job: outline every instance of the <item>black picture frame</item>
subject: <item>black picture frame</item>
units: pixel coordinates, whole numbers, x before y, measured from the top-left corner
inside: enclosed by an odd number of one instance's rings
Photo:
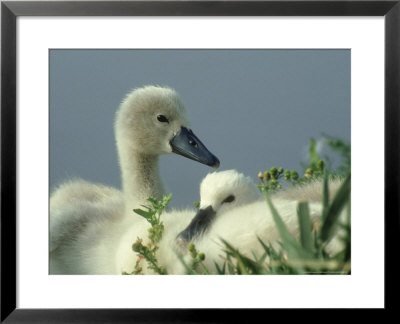
[[[17,294],[16,277],[16,145],[16,48],[17,40],[16,19],[20,16],[384,16],[385,20],[385,170],[384,174],[385,192],[385,310],[396,309],[396,296],[399,279],[391,260],[398,255],[398,243],[392,241],[399,237],[400,219],[399,169],[400,83],[400,0],[390,1],[274,1],[101,1],[2,1],[1,6],[1,318],[1,322],[10,323],[87,323],[91,322],[116,323],[172,322],[177,323],[212,322],[231,322],[239,320],[239,314],[255,320],[255,316],[265,316],[265,310],[223,309],[206,310],[184,309],[20,309],[16,307]],[[382,171],[374,170],[376,174]]]

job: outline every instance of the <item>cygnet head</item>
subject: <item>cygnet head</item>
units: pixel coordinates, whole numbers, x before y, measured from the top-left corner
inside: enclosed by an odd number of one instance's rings
[[[200,188],[200,203],[199,210],[187,228],[178,235],[178,240],[182,240],[187,242],[195,239],[207,231],[215,218],[228,211],[238,207],[255,201],[260,198],[260,194],[252,179],[234,170],[223,171],[211,173],[206,176],[201,183]]]
[[[176,92],[171,88],[155,86],[144,86],[146,87],[136,89],[126,96],[117,112],[115,126],[117,145],[138,153],[145,155],[156,155],[172,153],[179,154],[215,168],[219,167],[219,161],[201,142],[194,134],[191,130],[186,115],[186,111],[183,103]]]

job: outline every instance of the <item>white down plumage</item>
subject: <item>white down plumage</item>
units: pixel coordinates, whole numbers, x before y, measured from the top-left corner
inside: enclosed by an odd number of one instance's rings
[[[147,197],[161,198],[164,193],[163,185],[159,175],[158,162],[160,154],[175,153],[216,168],[219,164],[218,160],[201,142],[193,133],[189,127],[183,103],[175,91],[169,88],[148,86],[134,90],[126,96],[116,114],[115,125],[115,133],[122,179],[122,191],[102,185],[93,184],[82,180],[68,181],[57,188],[50,196],[50,274],[92,274],[115,273],[115,261],[116,250],[120,243],[121,236],[133,226],[141,227],[142,219],[133,213],[133,209],[146,202]]]

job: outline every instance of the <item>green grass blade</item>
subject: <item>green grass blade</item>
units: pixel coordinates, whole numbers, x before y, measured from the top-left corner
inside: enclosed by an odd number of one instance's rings
[[[235,274],[236,272],[232,265],[232,262],[231,257],[229,253],[226,253],[226,258],[227,262],[228,272],[230,274]]]
[[[185,261],[182,255],[178,253],[176,253],[177,256],[180,261],[183,265],[186,270],[186,274],[194,275],[197,274]]]
[[[344,207],[350,198],[351,186],[351,178],[350,173],[346,178],[333,199],[327,211],[326,216],[321,228],[321,239],[325,244],[330,240],[334,231],[335,226],[340,215]]]
[[[229,255],[235,259],[236,259],[237,263],[237,270],[238,274],[244,274],[242,275],[248,274],[248,272],[239,252],[235,249],[227,242],[222,239],[221,240],[225,246],[225,250],[228,254]]]
[[[345,225],[346,231],[345,250],[344,261],[349,263],[351,259],[351,201],[349,201],[347,205],[347,216]]]
[[[307,202],[299,202],[298,206],[297,207],[297,212],[300,230],[300,238],[301,244],[304,249],[310,253],[313,253],[312,227],[310,217],[309,211],[308,204]]]
[[[203,270],[202,271],[202,275],[209,275],[211,274],[207,267],[201,262],[200,261],[200,266],[201,266]]]
[[[324,222],[326,218],[327,213],[329,206],[329,193],[328,178],[328,174],[325,168],[324,172],[323,181],[323,193],[322,202],[323,204],[322,209],[322,222]]]
[[[236,259],[237,260],[237,264],[241,274],[264,274],[267,272],[266,271],[263,267],[263,266],[252,260],[242,254],[225,240],[221,239],[221,240],[225,246],[226,250],[226,252]]]
[[[269,252],[269,249],[267,245],[263,242],[259,236],[257,236],[257,239],[262,246],[266,252],[269,253],[268,250]]]
[[[262,256],[260,257],[259,262],[265,262],[266,258],[269,257],[271,258],[271,254],[270,250],[266,244],[260,239],[261,238],[257,236],[257,239],[262,246],[264,250],[264,252]]]
[[[214,261],[214,264],[217,270],[217,273],[220,275],[224,275],[225,273],[226,263],[225,261],[221,269],[218,264],[218,263]]]
[[[295,238],[290,232],[277,211],[272,202],[267,192],[264,191],[264,195],[271,212],[273,218],[279,233],[284,247],[288,253],[289,257],[299,259],[308,258],[313,257],[309,253],[302,248]]]

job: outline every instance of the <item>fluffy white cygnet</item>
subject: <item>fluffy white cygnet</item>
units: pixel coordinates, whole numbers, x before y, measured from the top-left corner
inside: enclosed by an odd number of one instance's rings
[[[211,173],[205,177],[201,184],[200,189],[201,196],[200,207],[196,215],[191,210],[175,211],[161,215],[165,225],[165,233],[161,242],[158,257],[160,264],[167,268],[169,274],[180,274],[185,273],[185,269],[177,257],[177,253],[185,254],[185,249],[188,242],[194,242],[198,251],[204,252],[206,256],[204,263],[210,271],[215,270],[214,262],[223,265],[225,255],[221,238],[227,241],[241,252],[250,257],[255,253],[258,257],[263,254],[264,250],[257,237],[279,249],[280,236],[274,221],[269,207],[250,178],[233,170]],[[291,233],[297,236],[299,231],[298,227],[297,208],[298,202],[308,198],[316,198],[318,191],[321,201],[322,195],[322,182],[317,182],[298,188],[292,188],[271,197],[273,203]],[[318,221],[322,211],[322,205],[319,201],[309,202],[309,209],[312,220]],[[331,252],[341,248],[340,241],[331,244]],[[331,188],[332,194],[336,191],[340,183],[333,181]],[[186,261],[190,259],[189,255],[184,257]],[[131,234],[131,243],[135,235]],[[134,263],[129,264],[132,268]]]
[[[68,181],[61,185],[50,195],[50,274],[92,274],[115,273],[115,256],[121,237],[137,223],[138,229],[143,221],[139,216],[134,214],[132,210],[146,203],[146,198],[150,196],[161,199],[165,191],[159,174],[158,161],[161,154],[175,153],[216,168],[219,166],[219,161],[201,142],[190,129],[183,103],[175,91],[169,88],[154,86],[148,86],[134,90],[126,96],[116,114],[115,125],[115,134],[122,179],[122,191],[102,185],[94,184],[82,180]]]
[[[218,216],[237,206],[244,205],[254,201],[260,198],[260,193],[250,178],[243,175],[234,170],[230,170],[208,174],[202,181],[200,187],[200,214],[202,210],[202,206],[214,206],[218,211]],[[194,209],[186,209],[184,210],[171,210],[162,214],[161,218],[164,224],[164,231],[162,240],[159,246],[158,256],[158,260],[161,265],[165,266],[170,274],[180,274],[184,273],[184,267],[177,257],[177,253],[186,254],[186,242],[177,236],[196,218],[199,219],[203,214],[195,216],[198,211]],[[145,221],[139,226],[131,227],[130,231],[127,231],[122,240],[117,255],[117,272],[121,273],[125,272],[132,273],[137,259],[136,253],[132,251],[132,245],[138,236],[142,239],[145,245],[148,241],[147,236],[150,225]],[[143,273],[153,274],[152,270],[147,270],[143,261]],[[184,238],[189,241],[194,238]],[[232,195],[234,195],[233,200],[230,200]],[[204,240],[209,240],[205,235]],[[200,229],[198,234],[202,234]]]

